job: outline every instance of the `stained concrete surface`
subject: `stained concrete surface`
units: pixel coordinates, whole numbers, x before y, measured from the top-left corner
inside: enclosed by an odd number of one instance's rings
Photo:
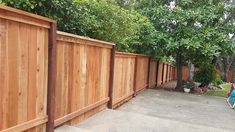
[[[201,96],[191,94],[172,92],[161,90],[156,90],[148,89],[137,96],[127,103],[115,110],[111,110],[107,109],[95,115],[76,126],[64,126],[56,130],[58,132],[98,132],[235,132],[235,110],[229,108],[229,107],[226,103],[226,98],[215,97]]]

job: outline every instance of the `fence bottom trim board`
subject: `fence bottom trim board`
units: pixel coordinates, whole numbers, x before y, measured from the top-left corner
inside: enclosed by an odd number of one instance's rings
[[[113,102],[113,106],[114,106],[126,99],[129,98],[129,97],[134,95],[134,91],[132,92],[131,93],[120,98],[119,98]]]
[[[145,85],[140,88],[137,88],[136,93],[137,93],[147,88],[148,86],[148,84]]]
[[[156,82],[155,84],[154,84],[150,86],[149,87],[149,88],[153,88],[157,86]]]
[[[77,111],[75,111],[67,115],[56,120],[55,119],[54,127],[57,127],[68,121],[69,121],[75,118],[76,117],[77,117],[95,108],[108,102],[109,101],[109,97],[107,98],[106,98],[93,104],[83,108]]]
[[[146,90],[147,89],[147,85],[146,87],[135,92],[137,93],[134,94],[138,95],[137,94],[141,93],[141,92]]]
[[[29,129],[43,124],[47,122],[48,120],[48,116],[43,116],[45,117],[42,117],[32,120],[22,123],[13,127],[9,128],[6,129],[1,131],[2,132],[17,132],[24,131]]]

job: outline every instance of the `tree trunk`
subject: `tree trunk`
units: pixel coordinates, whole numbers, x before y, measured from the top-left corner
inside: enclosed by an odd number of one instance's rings
[[[189,81],[193,81],[194,73],[194,65],[191,61],[190,59],[188,63],[189,73]]]
[[[178,54],[176,58],[176,62],[177,72],[177,84],[176,89],[182,89],[183,82],[182,75],[182,69],[183,65],[182,58],[180,54]]]
[[[227,75],[225,71],[223,69],[221,72],[221,79],[225,82],[227,82]]]

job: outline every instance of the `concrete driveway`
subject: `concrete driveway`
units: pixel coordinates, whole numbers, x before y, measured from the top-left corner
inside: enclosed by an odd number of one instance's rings
[[[230,109],[226,102],[225,98],[215,97],[209,97],[175,92],[171,92],[162,90],[158,90],[148,89],[127,103],[123,105],[119,108],[115,110],[105,110],[95,115],[76,126],[64,126],[56,130],[58,132],[114,132],[235,132],[235,110]]]

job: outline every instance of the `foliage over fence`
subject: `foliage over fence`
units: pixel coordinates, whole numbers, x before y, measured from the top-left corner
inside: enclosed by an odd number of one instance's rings
[[[57,20],[59,30],[76,34],[106,41],[113,42],[116,44],[116,48],[120,51],[141,53],[148,54],[154,54],[151,49],[155,42],[156,37],[156,32],[153,26],[148,19],[148,18],[135,11],[131,11],[127,10],[105,0],[96,1],[92,0],[4,0],[3,3],[10,6],[30,12],[51,18]]]

